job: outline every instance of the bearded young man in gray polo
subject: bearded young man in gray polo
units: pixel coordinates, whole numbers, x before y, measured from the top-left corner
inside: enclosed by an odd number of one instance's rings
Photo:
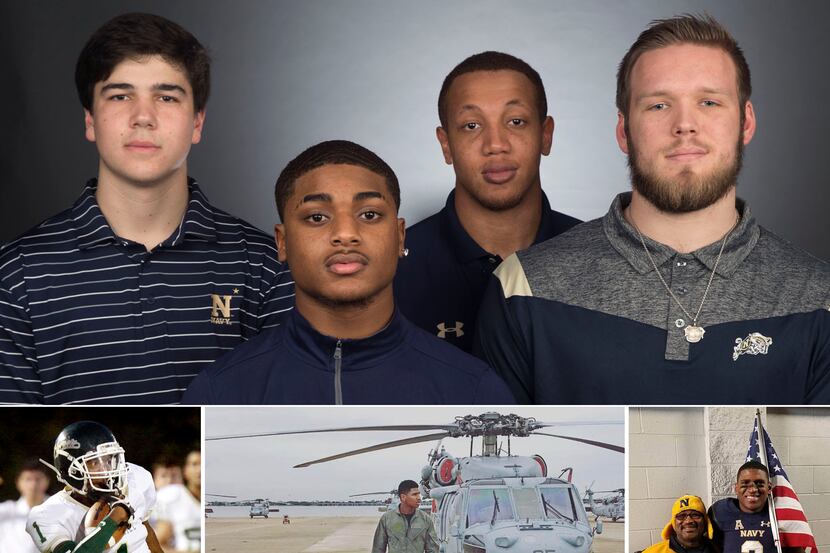
[[[480,311],[476,349],[502,375],[519,402],[640,404],[655,403],[727,404],[768,403],[787,404],[830,403],[830,269],[826,263],[802,252],[757,224],[748,206],[735,196],[743,149],[756,130],[749,69],[741,50],[728,32],[711,17],[684,16],[655,22],[632,45],[619,67],[617,90],[617,141],[629,160],[633,192],[618,195],[607,215],[506,259],[496,271]]]

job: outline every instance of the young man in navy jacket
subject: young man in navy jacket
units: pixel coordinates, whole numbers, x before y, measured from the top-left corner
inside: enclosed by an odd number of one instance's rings
[[[275,194],[281,221],[275,228],[280,261],[290,261],[296,292],[296,308],[284,325],[249,342],[219,360],[193,382],[183,398],[186,403],[215,404],[327,403],[392,404],[427,404],[514,403],[506,386],[486,364],[415,327],[396,310],[392,285],[398,258],[408,254],[404,246],[405,221],[397,216],[401,198],[397,178],[391,168],[373,152],[352,142],[338,140],[320,143],[305,151],[287,165],[277,180]]]

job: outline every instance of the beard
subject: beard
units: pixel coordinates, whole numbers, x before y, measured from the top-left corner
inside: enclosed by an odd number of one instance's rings
[[[668,213],[687,213],[706,208],[721,199],[737,182],[737,178],[742,166],[743,154],[743,131],[741,131],[731,159],[708,173],[699,175],[686,168],[681,173],[672,179],[668,179],[643,166],[640,160],[635,143],[629,138],[629,145],[628,165],[633,188],[661,211]]]

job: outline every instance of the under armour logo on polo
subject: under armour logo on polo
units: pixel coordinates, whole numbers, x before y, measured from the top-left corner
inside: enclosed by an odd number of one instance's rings
[[[463,326],[465,324],[457,320],[454,327],[446,327],[446,324],[442,322],[437,325],[439,331],[437,334],[438,337],[444,339],[446,338],[447,333],[454,333],[456,337],[460,337],[464,335]]]
[[[211,294],[211,300],[212,304],[211,311],[211,322],[214,324],[218,324],[231,325],[231,303],[232,295],[227,295]],[[234,295],[238,294],[238,288],[233,288]]]
[[[761,527],[771,527],[771,522],[767,521],[762,521],[760,524]]]

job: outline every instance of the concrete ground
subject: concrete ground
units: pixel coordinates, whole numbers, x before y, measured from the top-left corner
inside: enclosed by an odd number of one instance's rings
[[[268,552],[291,553],[364,553],[369,552],[378,517],[292,517],[290,525],[283,525],[280,517],[268,519],[237,519],[207,518],[205,531],[206,541],[204,552],[209,553],[257,553]],[[622,553],[624,549],[624,522],[603,522],[603,534],[595,536],[593,553]]]

